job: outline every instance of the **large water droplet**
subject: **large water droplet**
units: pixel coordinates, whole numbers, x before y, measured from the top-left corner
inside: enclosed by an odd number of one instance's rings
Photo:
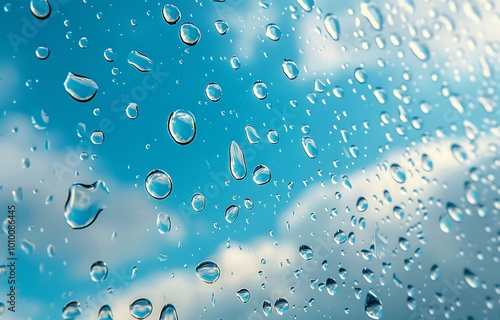
[[[266,84],[261,81],[256,81],[253,85],[252,91],[253,91],[254,96],[260,100],[262,100],[266,98],[268,94],[268,90]]]
[[[480,287],[481,286],[481,282],[478,276],[468,268],[465,268],[464,271],[464,277],[466,282],[471,288],[476,289]]]
[[[217,31],[220,35],[224,35],[228,32],[229,28],[229,26],[226,21],[222,20],[218,20],[216,21],[215,22],[215,27]]]
[[[302,138],[302,145],[304,150],[306,154],[309,158],[314,159],[318,154],[318,150],[316,146],[315,141],[311,138],[306,136]]]
[[[205,93],[208,99],[213,102],[218,102],[222,97],[222,90],[220,86],[217,83],[211,82],[209,83],[208,83],[205,89]]]
[[[220,270],[218,266],[215,262],[208,260],[199,263],[196,268],[196,274],[198,278],[205,282],[209,284],[211,284],[215,282],[219,279],[220,275]]]
[[[454,221],[458,222],[462,222],[464,219],[464,215],[462,210],[453,203],[449,202],[446,205],[446,210],[449,215]]]
[[[368,206],[368,201],[363,197],[359,197],[357,200],[356,207],[359,212],[363,212],[367,210]]]
[[[129,309],[132,316],[137,319],[144,319],[149,316],[152,312],[153,310],[153,306],[149,299],[143,298],[139,298],[130,304]]]
[[[232,141],[230,145],[229,152],[229,163],[230,171],[235,180],[240,180],[246,176],[247,172],[245,157],[241,148],[235,141]]]
[[[112,311],[109,305],[105,305],[101,307],[98,313],[98,320],[112,320],[114,319]]]
[[[409,42],[409,47],[414,55],[420,60],[423,61],[429,60],[428,59],[430,55],[428,47],[425,44],[418,40],[413,40]]]
[[[180,37],[183,43],[188,44],[186,45],[192,46],[196,45],[199,41],[201,37],[201,34],[199,30],[194,24],[189,22],[186,22],[181,25],[180,30]]]
[[[82,313],[82,309],[80,303],[77,301],[71,301],[66,304],[63,308],[62,313],[62,318],[66,320],[72,320],[79,317]]]
[[[229,223],[234,223],[238,217],[239,213],[239,210],[238,206],[234,205],[231,205],[227,207],[225,211],[225,220]]]
[[[80,229],[85,228],[92,224],[100,213],[107,205],[109,190],[106,186],[104,181],[99,180],[90,185],[76,183],[70,187],[68,197],[66,202],[64,215],[68,224],[74,229]]]
[[[64,82],[64,87],[66,91],[71,97],[77,101],[82,102],[90,101],[97,93],[98,87],[96,83],[91,79],[84,76],[79,75],[69,72]]]
[[[277,41],[280,40],[282,34],[281,30],[279,26],[273,23],[266,25],[266,31],[265,35],[271,40],[273,41]]]
[[[397,164],[392,164],[390,167],[390,173],[395,182],[402,184],[406,181],[406,175],[403,169]]]
[[[178,320],[178,317],[177,312],[175,306],[171,304],[167,304],[161,309],[159,320]]]
[[[167,197],[171,193],[172,189],[172,181],[169,175],[164,170],[156,169],[149,172],[145,180],[145,187],[149,195],[156,199],[163,199]]]
[[[108,268],[105,262],[101,261],[96,261],[91,265],[90,270],[90,276],[92,280],[93,281],[98,283],[101,282],[105,280],[108,274]]]
[[[381,301],[378,298],[373,292],[369,291],[367,294],[365,301],[365,312],[368,317],[372,319],[381,319],[382,317],[383,310]]]
[[[179,9],[175,5],[171,4],[167,4],[163,6],[162,11],[162,15],[164,19],[167,23],[171,25],[175,24],[179,21],[181,17],[181,13]]]
[[[127,61],[129,64],[133,66],[138,70],[142,72],[147,72],[151,71],[152,65],[152,60],[145,55],[140,52],[136,51],[131,51],[128,56]]]
[[[289,305],[288,301],[284,298],[279,298],[275,301],[274,305],[276,312],[280,315],[285,315],[289,308]]]
[[[184,145],[189,144],[194,138],[196,134],[196,123],[194,115],[189,111],[180,109],[171,113],[168,120],[168,130],[173,140],[179,144]]]
[[[194,211],[195,210],[196,212],[200,212],[204,210],[206,203],[205,197],[200,193],[194,193],[191,199],[191,205]]]
[[[51,12],[51,6],[48,1],[49,0],[31,0],[30,3],[30,8],[33,15],[37,18],[42,20],[47,18],[50,16]]]
[[[157,229],[160,234],[164,234],[170,231],[171,229],[171,219],[169,215],[163,212],[159,212],[157,216]]]
[[[370,2],[370,3],[363,2],[360,4],[361,10],[361,14],[368,20],[374,30],[380,31],[382,28],[383,23],[383,19],[381,14],[379,10],[374,4]]]
[[[253,181],[258,185],[262,185],[268,183],[271,179],[271,172],[269,168],[266,166],[261,164],[256,166],[253,172]]]
[[[311,247],[307,245],[301,245],[299,248],[299,253],[301,257],[305,260],[311,260],[313,257],[313,251]]]
[[[241,288],[243,289],[239,289],[236,293],[236,295],[241,302],[246,303],[250,300],[251,294],[249,290],[245,288]]]
[[[285,75],[291,80],[296,79],[299,73],[299,69],[297,65],[293,60],[285,59],[282,64],[282,69]]]
[[[327,14],[324,19],[324,25],[328,33],[331,37],[335,41],[339,40],[340,32],[340,26],[338,20],[335,15],[331,14]]]

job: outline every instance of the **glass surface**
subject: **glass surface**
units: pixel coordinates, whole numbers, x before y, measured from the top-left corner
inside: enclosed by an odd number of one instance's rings
[[[498,1],[424,1],[404,0],[372,1],[289,0],[285,1],[199,0],[164,2],[145,1],[33,0],[1,2],[0,21],[0,234],[0,319],[407,319],[500,319],[499,127],[498,90],[499,86],[500,14]]]

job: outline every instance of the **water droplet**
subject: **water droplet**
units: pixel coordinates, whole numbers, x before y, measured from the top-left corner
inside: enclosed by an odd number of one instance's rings
[[[305,260],[311,260],[313,257],[313,251],[311,247],[306,245],[301,245],[299,248],[299,253],[301,257]]]
[[[43,20],[49,17],[51,13],[51,6],[48,1],[49,0],[31,0],[30,3],[30,8],[33,15],[38,19]]]
[[[28,239],[22,239],[21,242],[21,247],[22,251],[24,251],[27,255],[31,254],[35,250],[36,246],[33,242]]]
[[[462,210],[453,203],[449,202],[448,202],[446,206],[446,210],[449,215],[454,221],[458,222],[462,222],[464,219],[464,215]]]
[[[236,295],[241,302],[246,303],[250,300],[251,294],[249,290],[245,288],[241,288],[243,289],[239,289],[236,293]]]
[[[372,319],[381,319],[382,317],[383,310],[382,305],[382,303],[378,298],[373,292],[369,291],[367,294],[365,301],[365,312],[368,317]]]
[[[167,197],[171,193],[172,187],[172,182],[170,177],[164,170],[155,169],[148,173],[145,182],[145,186],[147,191],[153,198],[158,199],[163,199]]]
[[[91,133],[90,140],[94,145],[101,145],[104,141],[104,134],[103,132],[99,130],[96,130]]]
[[[387,95],[386,91],[382,88],[375,88],[373,92],[374,95],[377,100],[380,104],[385,104],[387,101]]]
[[[109,305],[105,305],[101,307],[98,313],[98,320],[112,320],[114,319],[112,311]]]
[[[274,307],[276,311],[279,315],[285,315],[289,308],[289,304],[287,300],[284,298],[279,298],[275,301],[274,306]]]
[[[209,83],[208,83],[205,89],[205,93],[208,99],[213,102],[218,102],[222,97],[222,90],[220,86],[217,83],[211,82]]]
[[[50,244],[47,247],[47,253],[50,258],[53,258],[54,257],[56,253],[56,249],[55,249],[54,245]]]
[[[268,141],[272,144],[277,144],[279,141],[279,137],[278,133],[274,130],[269,130],[267,133],[267,137]]]
[[[167,4],[163,6],[162,11],[162,15],[164,19],[168,24],[173,25],[177,23],[180,19],[181,17],[181,13],[180,11],[175,5],[171,4]]]
[[[80,48],[84,49],[88,47],[88,42],[89,42],[87,37],[84,37],[80,38],[80,39],[78,43],[80,47]]]
[[[84,76],[79,75],[69,72],[64,82],[64,86],[66,91],[71,97],[77,101],[81,102],[85,102],[89,101],[96,95],[98,88],[97,84],[91,79]]]
[[[253,85],[252,91],[253,91],[254,96],[260,100],[262,100],[266,98],[268,94],[268,90],[266,84],[261,81],[256,81]]]
[[[255,144],[259,142],[260,141],[260,137],[257,132],[255,128],[250,125],[246,125],[245,130],[248,142],[251,144]]]
[[[179,144],[184,145],[188,144],[193,141],[196,134],[196,123],[194,115],[190,111],[179,109],[170,114],[168,121],[168,130],[173,140]]]
[[[425,44],[418,40],[413,40],[409,42],[409,47],[414,55],[420,60],[423,61],[429,60],[428,59],[430,55],[428,47]]]
[[[439,226],[442,232],[449,233],[451,229],[452,225],[451,226],[452,222],[451,220],[448,216],[444,215],[441,215],[439,219]]]
[[[390,168],[390,173],[395,182],[402,184],[406,181],[406,175],[403,169],[397,164],[392,164]]]
[[[285,75],[291,80],[296,79],[299,73],[299,69],[297,65],[293,60],[285,59],[282,64],[282,69]]]
[[[334,236],[334,240],[337,244],[341,244],[345,242],[347,239],[347,238],[344,231],[340,229],[339,230],[335,232]]]
[[[272,314],[272,307],[271,303],[268,300],[264,300],[262,304],[262,309],[265,316],[268,317]]]
[[[91,265],[90,270],[90,276],[92,280],[93,281],[99,283],[99,282],[103,282],[106,278],[108,274],[108,268],[105,262],[101,261],[96,261]]]
[[[104,52],[104,58],[109,62],[114,62],[114,61],[116,58],[116,53],[114,53],[112,48],[106,48]]]
[[[428,155],[424,153],[421,158],[422,168],[423,170],[428,172],[432,171],[433,165],[433,163],[429,155]]]
[[[247,172],[245,157],[241,148],[235,141],[232,141],[230,145],[229,152],[229,163],[230,171],[235,180],[240,180],[246,176]]]
[[[297,0],[297,2],[301,7],[304,11],[309,12],[311,11],[313,6],[314,6],[314,0]]]
[[[399,237],[398,242],[400,248],[404,251],[405,251],[409,250],[410,246],[410,242],[406,239],[402,237]]]
[[[356,70],[355,68],[354,75],[355,79],[361,84],[365,83],[366,82],[368,77],[366,71],[362,68],[357,68]]]
[[[281,30],[279,26],[273,23],[271,23],[266,26],[266,32],[265,34],[270,40],[275,41],[281,40],[280,39],[282,34]]]
[[[229,223],[234,223],[238,217],[239,213],[239,210],[238,206],[234,205],[231,205],[227,207],[225,211],[225,220]]]
[[[66,304],[63,308],[62,313],[62,318],[66,320],[72,320],[78,317],[82,314],[82,309],[80,303],[77,301],[71,301]]]
[[[205,197],[200,193],[194,193],[191,199],[191,205],[194,211],[195,210],[196,212],[200,212],[204,210],[206,203]]]
[[[231,67],[235,70],[238,70],[240,67],[240,61],[238,57],[236,56],[232,56],[230,60]]]
[[[147,72],[151,71],[152,65],[153,64],[152,60],[145,55],[140,52],[136,51],[131,51],[128,56],[127,61],[127,62],[138,70],[142,72]]]
[[[468,268],[465,268],[464,271],[464,277],[466,282],[471,288],[476,289],[480,287],[481,285],[481,283],[478,276]]]
[[[178,320],[178,317],[177,312],[175,306],[171,304],[167,304],[161,309],[159,320]]]
[[[247,210],[249,210],[253,209],[254,205],[251,199],[249,198],[245,198],[244,201],[244,205]]]
[[[360,5],[361,9],[361,13],[369,22],[373,29],[380,31],[382,28],[383,23],[383,19],[381,14],[379,10],[374,4],[370,2],[371,3],[362,2]]]
[[[438,265],[435,264],[431,267],[430,272],[430,276],[431,280],[435,281],[435,280],[439,279],[440,275],[440,270]]]
[[[180,37],[183,43],[188,44],[186,45],[192,46],[196,45],[199,41],[201,37],[201,34],[199,30],[194,24],[189,22],[186,22],[181,25],[180,30]]]
[[[129,309],[132,316],[137,319],[144,319],[148,317],[152,312],[153,310],[153,306],[149,299],[143,298],[139,298],[130,304]]]
[[[359,197],[357,200],[356,207],[359,212],[363,212],[367,210],[368,206],[368,201],[363,197]]]
[[[48,47],[43,46],[39,46],[36,50],[35,53],[37,58],[41,60],[43,60],[47,59],[50,55],[50,51]]]
[[[324,25],[328,33],[331,37],[333,40],[337,41],[339,40],[340,32],[340,26],[338,20],[335,15],[331,14],[327,14],[324,19]]]
[[[302,138],[302,145],[305,152],[308,157],[312,159],[316,158],[316,157],[318,154],[318,150],[316,146],[315,141],[311,138],[306,136]]]
[[[222,20],[218,20],[216,21],[215,22],[215,27],[217,31],[220,35],[224,35],[228,32],[229,28],[229,26],[226,21]]]
[[[206,283],[211,284],[215,282],[219,279],[220,275],[220,270],[218,266],[215,262],[208,260],[199,263],[196,268],[196,274],[198,278]]]
[[[269,168],[266,166],[261,164],[256,166],[253,172],[253,181],[258,185],[262,185],[268,183],[271,179],[271,172]]]
[[[109,190],[106,186],[104,181],[99,180],[90,185],[76,183],[71,186],[69,190],[69,194],[66,202],[64,215],[68,224],[74,229],[80,229],[85,228],[92,224],[103,209],[106,208]]]
[[[139,113],[138,105],[136,103],[130,102],[127,106],[125,111],[128,118],[132,120],[136,119],[138,117]]]
[[[171,229],[171,220],[169,215],[163,212],[159,212],[157,216],[157,227],[158,231],[160,234],[164,234],[170,231]]]
[[[456,144],[452,144],[451,146],[451,150],[454,157],[460,164],[465,164],[465,163],[467,159],[467,154],[463,148],[460,145]]]
[[[327,292],[332,296],[336,294],[338,290],[338,286],[337,282],[333,279],[328,277],[325,283],[326,289],[327,287]]]
[[[404,212],[402,208],[398,206],[395,206],[393,209],[393,214],[396,218],[400,220],[404,218]]]
[[[472,183],[468,181],[464,183],[464,185],[466,197],[467,202],[472,205],[477,205],[480,199],[480,195],[478,191],[477,192],[477,187]]]

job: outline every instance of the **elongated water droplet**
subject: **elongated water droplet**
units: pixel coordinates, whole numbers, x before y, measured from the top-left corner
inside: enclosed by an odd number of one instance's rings
[[[229,152],[229,163],[230,171],[235,180],[240,180],[246,176],[247,172],[245,157],[241,148],[235,141],[232,141],[230,145]]]
[[[451,146],[451,150],[454,157],[459,163],[464,164],[466,164],[465,163],[467,159],[467,154],[463,148],[460,145],[456,144],[452,144]]]
[[[238,70],[239,69],[241,64],[239,58],[236,56],[232,56],[230,60],[231,67],[235,70]]]
[[[355,79],[361,84],[365,83],[366,82],[368,77],[366,71],[362,68],[357,68],[356,70],[355,68],[354,75]]]
[[[318,150],[316,146],[315,141],[311,138],[306,136],[302,138],[302,145],[305,152],[308,157],[312,159],[316,158],[316,157],[318,154]]]
[[[238,217],[239,213],[239,210],[238,206],[234,205],[231,205],[227,207],[225,211],[225,220],[229,223],[234,223]]]
[[[170,114],[168,121],[168,130],[172,138],[175,142],[179,144],[184,145],[188,144],[193,141],[196,134],[196,121],[194,116],[191,112],[186,110],[178,109]]]
[[[153,310],[153,306],[149,299],[143,298],[139,298],[130,304],[129,309],[132,316],[137,319],[144,319],[148,317],[152,312]]]
[[[363,276],[368,283],[372,283],[374,281],[375,277],[375,275],[373,271],[365,267],[364,269],[363,267],[362,274]]]
[[[274,305],[275,311],[276,309],[277,314],[282,315],[286,314],[289,308],[289,304],[287,300],[284,298],[279,298],[275,301]]]
[[[368,201],[363,197],[359,197],[357,200],[356,207],[359,212],[363,212],[367,210],[368,206]]]
[[[177,312],[175,306],[171,304],[167,304],[161,309],[159,320],[178,320],[178,317]]]
[[[374,95],[377,100],[380,104],[385,104],[387,101],[387,95],[386,91],[382,88],[375,88],[373,92]]]
[[[38,19],[43,20],[49,17],[51,13],[51,6],[48,0],[31,0],[30,3],[30,8],[33,15]]]
[[[224,35],[228,32],[229,28],[229,26],[226,21],[222,20],[218,20],[216,21],[215,22],[215,27],[217,31],[220,35]]]
[[[270,40],[275,41],[281,40],[280,39],[282,34],[281,30],[279,26],[273,23],[271,23],[266,26],[266,32],[265,34]]]
[[[422,161],[422,168],[423,170],[428,172],[432,171],[433,165],[433,163],[429,155],[425,154],[422,154],[421,163]]]
[[[340,26],[338,20],[335,15],[331,14],[327,14],[324,19],[324,25],[328,33],[331,37],[333,40],[338,41],[340,36]]]
[[[211,82],[209,83],[208,83],[205,89],[205,93],[208,99],[213,102],[218,102],[222,97],[222,90],[220,86],[217,83]]]
[[[440,275],[440,270],[438,265],[435,264],[431,267],[430,272],[430,276],[431,280],[435,281],[435,280],[439,279]]]
[[[136,51],[131,51],[128,56],[127,61],[130,65],[134,66],[136,69],[142,72],[147,72],[151,71],[152,65],[153,64],[152,60],[145,55],[140,52]]]
[[[266,98],[268,94],[268,90],[266,84],[261,81],[256,81],[253,85],[252,89],[254,96],[260,100],[262,100]]]
[[[282,64],[282,69],[285,75],[291,80],[296,79],[299,73],[299,69],[297,65],[293,60],[285,59]]]
[[[78,318],[82,313],[82,309],[80,303],[77,301],[71,301],[66,304],[63,308],[62,313],[62,318],[66,320],[72,320]]]
[[[480,195],[475,184],[472,183],[468,181],[464,184],[466,198],[467,202],[472,205],[476,205],[479,203],[480,199]]]
[[[369,291],[367,294],[365,301],[365,312],[368,317],[372,319],[380,319],[382,318],[383,310],[382,303],[379,299],[373,292]]]
[[[180,30],[180,37],[183,43],[187,45],[192,46],[196,45],[199,41],[201,37],[201,34],[199,30],[194,24],[189,22],[186,22],[181,25]]]
[[[481,282],[478,276],[468,268],[465,268],[464,271],[464,277],[466,282],[471,288],[476,289],[480,287],[481,286]]]
[[[313,257],[313,251],[311,247],[307,245],[301,245],[299,248],[299,253],[301,257],[305,260],[311,260]]]
[[[392,164],[390,168],[390,173],[395,182],[402,184],[406,181],[406,175],[403,169],[397,164]]]
[[[262,304],[262,309],[265,316],[268,317],[272,314],[272,307],[271,303],[268,300],[264,300]]]
[[[129,119],[134,120],[138,117],[139,113],[138,105],[136,103],[130,102],[127,106],[125,111],[126,113],[126,115]]]
[[[256,144],[260,141],[260,137],[254,127],[250,125],[248,125],[245,127],[245,131],[247,138],[248,142],[251,144]]]
[[[208,260],[199,263],[196,268],[196,274],[198,278],[206,283],[211,284],[215,282],[219,279],[220,275],[220,270],[218,266],[215,262]]]
[[[68,224],[74,229],[79,229],[86,228],[94,222],[101,211],[106,208],[109,195],[109,190],[106,186],[104,181],[99,180],[90,185],[76,183],[70,187],[68,197],[66,202],[64,215]]]
[[[108,268],[105,262],[101,261],[96,261],[91,265],[90,270],[90,276],[92,280],[93,281],[99,283],[99,282],[103,282],[106,278],[108,274]]]
[[[314,0],[297,0],[297,2],[301,7],[304,11],[309,12],[311,11],[313,6],[314,6]]]
[[[101,307],[98,313],[98,320],[112,320],[114,319],[112,310],[111,309],[109,305],[105,305]]]
[[[338,290],[338,286],[337,282],[333,279],[328,277],[325,283],[326,289],[327,287],[327,292],[332,296],[336,294]]]
[[[145,180],[145,187],[149,195],[156,199],[160,200],[165,198],[171,193],[172,189],[172,181],[169,175],[164,170],[156,169],[149,172]]]
[[[171,219],[169,215],[163,212],[159,212],[157,216],[157,229],[160,234],[164,234],[170,231],[171,229]]]
[[[442,232],[443,231],[445,233],[449,233],[452,227],[452,222],[448,215],[441,215],[439,218],[439,226]]]
[[[81,102],[85,102],[89,101],[96,95],[98,88],[97,84],[91,79],[84,76],[79,75],[69,72],[64,82],[64,86],[66,91],[71,97],[77,101]]]
[[[200,212],[204,210],[206,203],[205,197],[200,193],[194,193],[191,199],[191,205],[194,211],[195,210],[196,212]]]
[[[271,172],[269,168],[266,166],[261,164],[256,166],[253,172],[253,176],[252,177],[254,182],[258,185],[262,185],[268,183],[271,179]]]
[[[162,11],[162,15],[165,21],[166,22],[171,25],[175,24],[179,21],[181,17],[181,13],[179,9],[175,5],[171,4],[167,4],[163,6]]]
[[[246,303],[250,300],[251,294],[249,290],[245,288],[241,288],[243,289],[239,289],[236,293],[236,295],[241,302]]]
[[[464,215],[462,209],[461,209],[454,204],[455,203],[448,202],[446,205],[446,211],[453,220],[457,222],[462,222],[464,219]]]
[[[409,42],[409,47],[414,55],[420,60],[423,61],[427,61],[430,55],[428,47],[425,44],[418,40],[413,40]]]
[[[383,23],[383,19],[381,14],[378,8],[371,2],[370,3],[362,2],[360,5],[361,9],[361,13],[369,22],[373,29],[380,31],[382,28]]]

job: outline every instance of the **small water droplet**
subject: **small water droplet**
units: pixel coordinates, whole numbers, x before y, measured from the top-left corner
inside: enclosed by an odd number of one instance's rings
[[[90,270],[90,276],[92,280],[93,281],[97,283],[102,282],[105,280],[108,274],[108,268],[105,262],[101,261],[96,261],[91,265]]]
[[[43,46],[39,46],[36,50],[35,53],[37,58],[41,60],[43,60],[47,59],[50,55],[50,51],[48,47]]]
[[[262,100],[266,98],[268,94],[268,90],[266,84],[261,81],[256,81],[253,85],[252,91],[253,91],[254,96],[260,100]]]
[[[156,169],[149,172],[145,180],[145,187],[149,195],[156,199],[160,200],[165,198],[171,193],[172,189],[172,181],[169,175],[164,170]]]
[[[277,144],[279,141],[279,136],[277,131],[273,130],[269,130],[267,133],[267,137],[268,141],[272,144]]]
[[[169,232],[171,229],[171,220],[169,215],[163,212],[159,212],[157,216],[157,229],[160,234],[164,234]]]
[[[236,295],[241,302],[246,303],[250,300],[251,294],[249,290],[245,288],[241,288],[243,289],[239,289],[236,293]]]
[[[268,300],[264,300],[262,304],[262,309],[265,316],[268,317],[272,314],[272,307],[271,303]]]
[[[175,306],[171,304],[166,304],[162,309],[160,313],[159,320],[178,320],[178,317],[177,312]]]
[[[181,17],[181,13],[180,11],[175,5],[171,4],[167,4],[163,6],[162,11],[162,15],[164,19],[168,24],[173,25],[177,23],[180,19]]]
[[[371,2],[367,3],[363,1],[360,5],[361,9],[361,13],[369,22],[373,29],[377,30],[378,31],[382,30],[383,20],[382,16],[379,10],[375,5],[375,4]]]
[[[138,117],[139,113],[138,105],[136,103],[130,102],[127,106],[125,111],[126,113],[126,115],[129,119],[134,120]]]
[[[368,202],[365,197],[360,197],[357,199],[356,206],[356,207],[359,212],[363,212],[367,210],[368,206]]]
[[[430,276],[431,280],[435,281],[435,280],[439,279],[440,275],[440,270],[438,265],[435,264],[431,266],[430,272]]]
[[[104,181],[99,180],[90,185],[76,183],[71,186],[69,190],[69,194],[66,202],[64,215],[68,224],[74,229],[86,228],[93,223],[101,211],[106,208],[109,195],[109,190],[106,186]]]
[[[246,163],[244,155],[242,150],[238,143],[232,141],[229,148],[229,163],[230,171],[235,180],[239,180],[243,179],[247,173]]]
[[[225,211],[225,220],[229,223],[234,223],[238,217],[239,213],[239,210],[238,206],[234,205],[231,205],[227,207]]]
[[[318,154],[318,150],[316,146],[315,141],[311,138],[306,136],[302,138],[302,145],[305,152],[308,157],[312,159],[316,158],[316,157]]]
[[[367,294],[365,301],[365,312],[368,317],[372,319],[380,319],[382,318],[383,310],[382,304],[378,297],[372,292],[370,290]]]
[[[339,40],[340,32],[340,26],[338,20],[335,15],[331,14],[327,14],[324,19],[324,25],[328,33],[331,37],[333,40],[337,41]]]
[[[466,282],[471,288],[476,289],[480,287],[481,286],[481,282],[478,276],[468,268],[465,268],[464,271],[464,277]]]
[[[192,142],[196,134],[196,123],[194,115],[190,111],[179,109],[170,114],[168,121],[168,130],[173,140],[177,143],[183,145],[190,144],[188,143]]]
[[[144,319],[148,317],[152,312],[153,310],[153,306],[149,299],[143,298],[139,298],[130,304],[129,309],[132,316],[137,319]]]
[[[131,51],[128,56],[127,61],[127,62],[138,70],[142,72],[147,72],[151,71],[152,65],[153,63],[151,59],[142,53],[138,51]]]
[[[284,298],[279,298],[275,301],[274,305],[276,312],[280,315],[285,315],[289,308],[289,305],[288,301]]]
[[[112,311],[109,305],[105,305],[101,307],[98,313],[98,320],[112,320],[114,319]]]
[[[206,283],[211,284],[215,282],[219,279],[220,275],[220,270],[218,266],[215,262],[208,260],[199,263],[196,268],[196,274],[198,278]]]
[[[224,35],[228,32],[229,28],[229,26],[226,21],[222,20],[218,20],[216,21],[215,22],[215,27],[217,31],[220,35]]]
[[[112,48],[106,48],[104,52],[104,58],[109,62],[114,62],[114,61],[116,58],[116,53],[114,53]]]
[[[98,88],[97,84],[91,79],[84,76],[79,75],[69,72],[64,82],[64,86],[66,91],[71,97],[77,101],[81,102],[85,102],[89,101],[96,95]]]
[[[311,260],[313,257],[313,251],[311,247],[307,245],[301,245],[299,248],[299,253],[301,257],[305,260]]]
[[[220,86],[217,83],[211,82],[209,83],[208,83],[205,89],[205,93],[208,99],[213,102],[218,102],[222,97],[222,90]]]
[[[430,55],[428,47],[422,42],[418,40],[411,40],[409,43],[409,47],[414,55],[420,60],[422,61],[426,61],[428,60]]]
[[[397,164],[392,164],[390,167],[390,173],[395,182],[402,184],[406,181],[406,175],[403,169]]]
[[[454,203],[448,202],[446,205],[446,211],[453,220],[457,222],[462,222],[464,219],[464,215],[462,209],[456,206]]]
[[[31,0],[30,3],[30,8],[33,15],[38,19],[42,20],[46,19],[50,16],[51,12],[51,6],[48,1],[49,0]]]
[[[62,313],[62,318],[66,320],[72,320],[79,317],[82,313],[83,312],[80,304],[78,301],[71,301],[66,304],[63,308]]]
[[[232,56],[230,60],[231,67],[235,70],[238,70],[239,69],[241,64],[239,58],[236,56]]]
[[[200,212],[204,210],[206,203],[205,197],[200,193],[194,193],[191,199],[191,205],[194,211],[195,210],[196,212]]]
[[[271,23],[266,26],[266,31],[265,35],[271,40],[273,41],[277,41],[280,40],[282,33],[282,32],[279,26],[273,23]]]
[[[91,133],[90,139],[92,143],[92,144],[97,145],[101,145],[104,141],[104,134],[103,132],[99,130],[96,130]]]
[[[180,30],[180,37],[183,43],[187,45],[192,46],[196,45],[199,41],[201,37],[201,34],[199,30],[194,24],[189,22],[186,22],[181,25]]]
[[[297,0],[297,2],[301,7],[304,11],[308,12],[312,11],[312,7],[314,6],[314,0]]]
[[[296,79],[299,73],[299,69],[297,65],[293,60],[285,59],[282,64],[282,69],[284,73],[288,78],[289,79],[291,80]]]
[[[451,146],[451,150],[454,157],[460,164],[465,164],[466,161],[468,157],[467,158],[467,154],[465,151],[460,145],[456,144],[452,144]]]
[[[271,179],[271,172],[269,168],[266,166],[261,164],[256,166],[253,172],[253,176],[252,177],[254,182],[258,185],[262,185],[268,183]]]

